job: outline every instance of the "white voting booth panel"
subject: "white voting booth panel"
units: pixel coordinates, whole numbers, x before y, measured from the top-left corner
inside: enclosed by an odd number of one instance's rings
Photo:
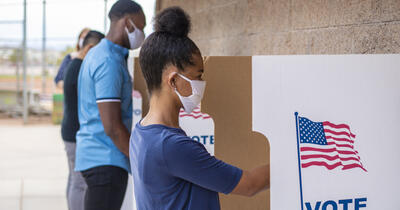
[[[252,118],[253,130],[261,133],[268,138],[270,145],[271,183],[270,205],[273,210],[353,210],[361,209],[384,210],[400,210],[398,200],[400,193],[400,139],[399,135],[400,125],[400,55],[313,55],[311,56],[253,56],[252,61],[252,98],[253,109]]]
[[[397,199],[400,194],[400,181],[397,177],[400,172],[400,141],[397,135],[400,125],[400,55],[311,55],[307,56],[252,56],[251,75],[252,120],[247,123],[252,125],[253,131],[261,133],[269,139],[271,187],[268,199],[271,210],[357,210],[361,209],[384,210],[399,210]],[[180,111],[180,125],[193,140],[203,143],[210,153],[214,155],[214,122],[209,115],[202,113],[199,108],[190,114]],[[134,92],[134,123],[141,119],[142,112],[142,102],[140,94]],[[123,210],[135,209],[132,182],[131,177],[129,184]],[[226,60],[217,57],[218,62]]]
[[[128,180],[128,184],[123,204],[121,208],[121,210],[132,210],[136,209],[136,203],[134,195],[133,177],[130,173]],[[139,122],[142,116],[142,98],[139,92],[133,90],[132,95],[132,99],[133,99],[132,103],[133,111],[132,129],[133,131],[134,126]]]
[[[123,203],[121,207],[121,210],[136,210],[136,203],[134,195],[133,178],[131,174],[129,174],[128,179],[128,184],[125,195]],[[142,98],[139,92],[133,90],[132,93],[132,109],[133,114],[132,119],[132,131],[136,123],[141,119],[142,105]],[[133,75],[134,68],[133,70],[134,64],[134,57],[138,55],[138,51],[130,51],[129,57],[127,65],[128,66],[128,70],[133,82],[133,78],[134,74]]]
[[[203,144],[207,150],[211,155],[214,155],[214,141],[215,143],[214,134],[214,123],[211,117],[207,114],[200,112],[200,106],[197,106],[192,112],[188,114],[182,109],[179,116],[179,122],[181,127],[185,132],[192,140],[197,141]],[[133,127],[139,122],[142,116],[142,99],[140,93],[136,91],[133,91],[133,100],[134,98],[133,107]]]
[[[200,106],[195,108],[192,113],[188,114],[182,109],[180,112],[179,122],[181,127],[186,133],[190,138],[203,144],[207,150],[211,155],[214,155],[214,123],[211,117],[207,114],[200,112]]]

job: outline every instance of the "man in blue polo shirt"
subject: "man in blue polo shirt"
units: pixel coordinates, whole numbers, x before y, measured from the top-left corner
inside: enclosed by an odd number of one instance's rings
[[[109,13],[109,17],[111,21],[109,33],[97,46],[91,49],[84,60],[79,74],[78,85],[78,101],[80,129],[77,134],[76,165],[76,170],[81,172],[88,186],[85,197],[85,209],[102,210],[119,210],[122,204],[127,184],[127,178],[130,171],[129,160],[129,139],[132,123],[132,82],[127,67],[126,61],[128,54],[128,49],[134,49],[140,47],[144,40],[143,30],[146,23],[144,14],[140,5],[130,0],[119,0],[112,7]]]

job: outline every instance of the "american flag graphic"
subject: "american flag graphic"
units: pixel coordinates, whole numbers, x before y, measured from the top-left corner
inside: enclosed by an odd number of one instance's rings
[[[327,121],[323,122],[314,122],[304,117],[299,117],[299,131],[300,151],[301,167],[306,168],[312,166],[321,166],[327,168],[329,171],[339,167],[343,170],[346,170],[354,168],[360,168],[365,171],[367,171],[362,163],[359,155],[354,146],[354,142],[356,135],[352,133],[349,126],[345,124],[335,124]]]
[[[190,114],[187,114],[182,108],[180,111],[179,117],[188,117],[196,119],[209,119],[212,117],[207,114],[201,112],[200,110],[200,106],[196,107]]]

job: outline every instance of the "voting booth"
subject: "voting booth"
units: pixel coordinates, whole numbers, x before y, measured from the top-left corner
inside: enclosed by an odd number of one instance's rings
[[[400,173],[400,140],[397,133],[400,128],[400,55],[309,55],[307,56],[262,56],[222,57],[214,56],[205,58],[205,69],[204,78],[207,82],[205,93],[200,107],[190,114],[180,112],[180,125],[193,140],[203,143],[211,154],[224,161],[244,169],[250,169],[265,164],[270,164],[271,188],[251,198],[234,195],[220,195],[221,208],[227,210],[240,209],[305,210],[346,210],[373,209],[398,210],[397,198],[400,194],[400,181],[397,177]],[[145,115],[148,110],[148,94],[137,58],[134,64],[134,93],[143,105],[139,108],[134,106],[137,115]]]
[[[251,57],[206,57],[204,78],[207,82],[204,98],[199,108],[194,110],[191,114],[180,113],[180,125],[191,138],[204,144],[207,150],[218,158],[226,162],[245,169],[250,169],[257,166],[268,163],[268,142],[265,136],[251,131]],[[221,205],[222,209],[265,209],[269,206],[268,201],[268,191],[259,194],[253,198],[249,198],[241,196],[231,195],[226,196],[222,194],[220,196]],[[134,61],[134,90],[140,92],[143,102],[142,111],[143,117],[148,111],[148,97],[146,85],[142,74],[138,60]]]

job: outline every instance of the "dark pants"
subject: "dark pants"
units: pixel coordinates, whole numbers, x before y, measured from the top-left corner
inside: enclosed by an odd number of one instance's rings
[[[126,190],[127,187],[128,175],[127,171],[119,167],[111,166],[101,166],[93,168],[81,172],[83,176],[88,187],[86,191],[85,198],[85,210],[120,210],[122,205]]]

